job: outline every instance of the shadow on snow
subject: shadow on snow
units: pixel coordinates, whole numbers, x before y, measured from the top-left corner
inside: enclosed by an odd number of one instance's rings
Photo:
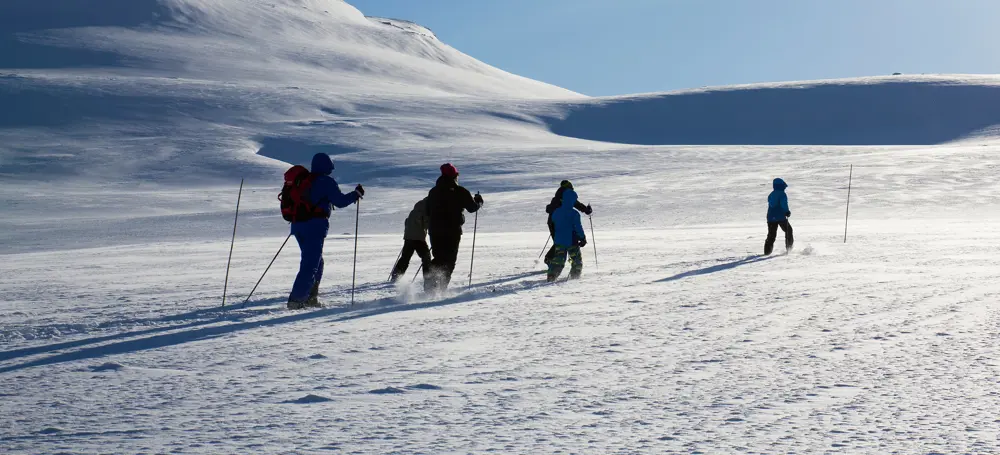
[[[181,314],[131,321],[135,324],[152,323],[165,323],[202,318],[208,318],[182,324],[159,326],[147,329],[57,343],[0,352],[0,361],[5,361],[13,359],[105,342],[175,330],[190,328],[231,320],[235,320],[269,313],[275,310],[258,308],[230,315],[225,313],[233,307],[225,309],[216,306],[216,308],[200,309]],[[253,306],[273,305],[284,299],[272,299],[253,303]]]
[[[687,271],[656,281],[658,283],[675,281],[689,277],[710,274],[735,268],[745,265],[761,262],[773,258],[773,256],[763,256],[754,255],[745,258],[730,262],[719,264],[713,266]]]
[[[123,323],[133,325],[157,325],[146,329],[75,340],[52,344],[9,350],[0,352],[0,362],[25,357],[100,343],[208,325],[223,322],[238,322],[249,317],[262,316],[279,311],[273,308],[262,308],[285,302],[285,298],[274,298],[257,301],[252,301],[243,306],[242,299],[235,299],[233,303],[224,308],[220,307],[202,308],[183,313],[124,321],[115,321],[104,323],[96,327],[97,330],[120,327]],[[378,290],[389,286],[383,283],[372,283],[357,287],[357,291]],[[181,322],[183,324],[171,324]]]
[[[354,308],[346,307],[327,308],[295,313],[279,317],[250,321],[240,321],[247,314],[243,313],[185,324],[111,335],[0,353],[0,360],[5,360],[109,341],[120,340],[107,344],[53,355],[15,365],[0,367],[0,374],[34,367],[104,357],[109,355],[133,353],[215,338],[243,331],[335,316],[329,323],[342,322],[392,313],[425,309],[483,300],[545,285],[544,281],[518,283],[501,288],[497,286],[536,275],[540,272],[529,272],[500,278],[493,281],[482,283],[465,292],[439,300],[414,303],[401,302],[398,297],[382,298]],[[254,303],[255,307],[283,302],[283,299],[271,299]],[[198,327],[220,322],[233,322],[229,324]],[[222,310],[196,310],[190,314]],[[253,311],[252,316],[267,310],[258,309]],[[167,331],[176,332],[144,336]],[[182,315],[169,317],[176,319]],[[138,336],[146,337],[130,339]]]

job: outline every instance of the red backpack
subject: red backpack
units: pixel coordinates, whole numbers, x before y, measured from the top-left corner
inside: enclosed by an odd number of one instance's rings
[[[311,173],[303,166],[295,165],[284,173],[284,184],[281,192],[278,197],[283,218],[290,222],[300,222],[307,221],[313,218],[326,217],[327,213],[319,206],[312,204],[310,197],[310,191],[316,175]]]

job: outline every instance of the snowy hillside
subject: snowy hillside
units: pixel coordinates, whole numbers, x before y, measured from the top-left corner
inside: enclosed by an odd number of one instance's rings
[[[95,178],[168,184],[240,174],[273,177],[279,163],[264,158],[307,159],[313,146],[345,151],[353,147],[383,147],[417,133],[365,122],[366,117],[403,116],[390,126],[409,126],[405,106],[413,104],[412,97],[501,96],[560,98],[579,96],[568,91],[502,72],[456,51],[423,29],[381,19],[370,19],[340,0],[283,1],[227,0],[105,0],[99,10],[80,2],[58,0],[14,1],[0,4],[0,102],[8,107],[0,117],[5,178],[87,181]],[[376,142],[367,139],[387,135],[398,137]]]
[[[267,190],[250,193],[245,207],[274,209],[273,186],[288,162],[306,162],[318,150],[333,154],[349,177],[376,187],[424,186],[430,174],[418,183],[410,167],[433,171],[441,158],[489,136],[521,136],[521,130],[510,127],[506,107],[484,108],[481,99],[576,98],[578,94],[494,69],[440,42],[426,29],[401,21],[367,17],[341,0],[281,1],[227,0],[104,0],[102,9],[89,8],[82,2],[55,0],[0,2],[0,106],[0,189],[5,213],[3,250],[26,241],[19,233],[30,235],[39,212],[103,223],[102,233],[135,229],[135,217],[182,216],[180,228],[186,231],[206,214],[229,209],[233,198],[215,196],[237,186],[241,176]],[[170,235],[172,218],[139,223],[164,227],[157,235]],[[63,233],[59,239],[88,239],[102,236],[94,232]],[[123,200],[109,186],[129,189]],[[267,233],[283,229],[280,223],[262,228]],[[470,130],[478,137],[469,142]],[[50,242],[34,239],[33,245]]]
[[[343,184],[364,183],[376,192],[365,215],[370,233],[392,233],[414,195],[426,190],[442,160],[459,163],[465,182],[493,195],[491,206],[506,214],[535,210],[523,200],[540,199],[553,180],[561,180],[570,161],[575,179],[614,186],[643,175],[645,193],[627,200],[615,222],[621,227],[646,227],[654,212],[671,211],[670,225],[755,219],[751,193],[765,187],[769,173],[736,159],[727,177],[742,184],[737,212],[705,211],[695,205],[676,204],[654,194],[675,192],[701,182],[705,161],[717,162],[716,151],[682,148],[648,150],[634,145],[735,145],[727,153],[744,154],[740,145],[931,145],[982,134],[999,122],[996,77],[902,77],[734,87],[615,98],[589,98],[490,67],[440,42],[430,30],[400,19],[369,18],[341,0],[103,0],[106,9],[86,8],[83,3],[63,0],[18,0],[0,3],[0,105],[0,165],[0,210],[9,215],[0,221],[0,252],[116,244],[150,239],[222,238],[239,178],[248,178],[245,235],[276,235],[286,228],[274,215],[274,187],[287,163],[306,163],[317,150],[334,155]],[[804,167],[789,159],[782,175],[838,175],[836,182],[819,182],[808,215],[831,217],[841,209],[827,189],[841,185],[842,160]],[[535,228],[532,220],[506,216],[504,226],[485,225],[490,232]],[[782,153],[780,148],[757,147],[749,158],[767,166],[767,153]],[[906,177],[906,169],[895,169],[877,176],[894,181]],[[898,188],[874,182],[882,195]],[[51,218],[81,222],[45,223]]]
[[[996,261],[1000,231],[1000,141],[1000,77],[952,75],[888,77],[736,86],[596,99],[496,69],[439,41],[431,30],[405,20],[368,17],[341,0],[0,0],[0,445],[2,453],[86,453],[1000,453],[992,399],[997,395]],[[289,243],[245,307],[241,304],[288,233],[275,201],[283,170],[321,151],[332,154],[341,186],[364,183],[369,192],[360,207],[356,306],[350,302],[355,206],[333,213],[319,311],[283,310],[299,259],[295,241]],[[459,167],[463,185],[484,195],[487,205],[467,223],[452,292],[441,299],[420,296],[420,278],[396,286],[384,283],[402,242],[403,220],[448,160]],[[546,285],[537,259],[547,237],[544,208],[561,179],[572,179],[583,202],[593,204],[583,281]],[[785,256],[761,257],[767,194],[775,176],[787,181],[797,248]],[[226,309],[219,309],[239,179],[245,178]],[[852,164],[850,238],[843,243],[849,168]],[[477,231],[474,270],[471,255],[471,226]]]
[[[957,76],[898,76],[709,88],[668,93],[595,99],[570,104],[567,114],[552,122],[551,128],[556,134],[597,141],[649,145],[701,144],[710,145],[934,145],[986,134],[994,137],[993,128],[1000,124],[1000,76]]]

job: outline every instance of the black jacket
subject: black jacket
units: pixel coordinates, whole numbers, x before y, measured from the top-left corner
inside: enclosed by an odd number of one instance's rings
[[[429,217],[429,231],[431,235],[462,235],[462,226],[465,221],[464,210],[472,213],[477,211],[480,207],[468,190],[458,184],[455,179],[442,176],[438,178],[435,187],[430,190],[427,199],[427,213]]]

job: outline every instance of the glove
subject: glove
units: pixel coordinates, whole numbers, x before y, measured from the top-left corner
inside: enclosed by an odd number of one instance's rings
[[[791,213],[789,210],[788,212],[786,212],[785,216],[787,217],[785,218],[790,218],[791,214]]]
[[[589,216],[592,215],[593,211],[592,207],[588,204],[584,212],[586,214]]]
[[[577,241],[578,246],[582,248],[586,246],[587,245],[587,241],[586,239],[582,239]]]
[[[362,185],[358,184],[355,189],[355,193],[357,193],[358,197],[358,199],[362,199],[365,195],[365,191]]]
[[[484,205],[484,201],[481,195],[477,192],[477,193],[474,197],[474,201],[480,206]]]

